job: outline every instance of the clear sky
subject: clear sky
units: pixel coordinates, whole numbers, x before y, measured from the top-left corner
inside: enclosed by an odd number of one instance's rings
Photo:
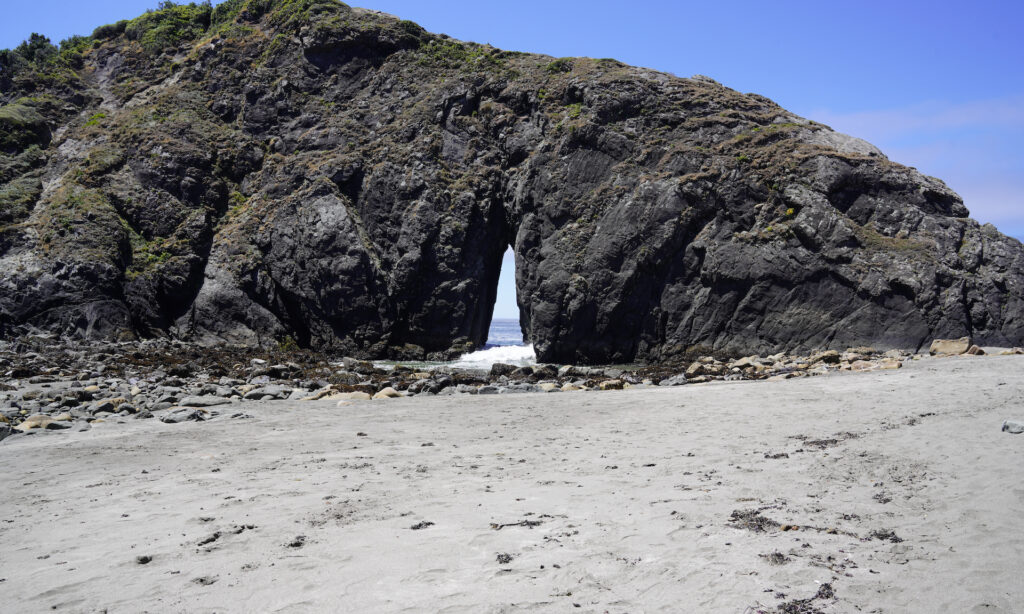
[[[359,0],[356,4],[416,21],[428,30],[499,47],[562,56],[607,57],[684,76],[705,74],[734,89],[766,95],[793,112],[875,143],[892,159],[938,177],[963,196],[974,218],[1024,239],[1024,5],[1014,1],[874,0],[831,2],[795,0],[759,1],[575,1],[541,0],[491,1]],[[95,26],[136,15],[156,5],[155,0],[118,0],[91,2],[38,0],[6,3],[0,27],[0,47],[13,47],[34,30],[56,41],[72,34],[89,34]],[[518,317],[509,267],[505,266],[495,317]]]

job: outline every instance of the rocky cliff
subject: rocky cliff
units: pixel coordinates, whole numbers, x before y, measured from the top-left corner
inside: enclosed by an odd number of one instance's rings
[[[961,199],[942,182],[890,161],[873,146],[787,112],[764,97],[736,92],[704,77],[685,79],[608,60],[549,57],[505,51],[430,34],[411,22],[325,0],[230,0],[218,6],[170,6],[53,46],[37,37],[0,56],[0,335],[41,331],[71,336],[114,338],[169,335],[216,342],[298,345],[365,356],[437,357],[483,343],[487,334],[503,251],[513,246],[522,326],[543,361],[594,363],[670,360],[698,349],[737,352],[842,348],[858,345],[916,349],[934,337],[973,336],[980,344],[1024,344],[1024,246],[970,219]]]

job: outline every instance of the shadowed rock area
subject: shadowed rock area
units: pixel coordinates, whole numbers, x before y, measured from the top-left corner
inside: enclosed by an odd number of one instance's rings
[[[969,217],[961,199],[940,181],[890,161],[874,146],[791,114],[762,96],[738,93],[704,77],[685,79],[608,60],[551,57],[504,51],[428,33],[415,24],[328,0],[229,0],[216,7],[173,6],[52,46],[35,38],[0,58],[0,336],[45,332],[65,336],[120,340],[167,335],[201,342],[306,347],[364,357],[448,358],[485,342],[503,253],[514,247],[522,328],[543,362],[602,363],[672,360],[699,352],[743,353],[840,349],[859,345],[916,350],[936,337],[971,337],[981,345],[1024,345],[1024,246]]]

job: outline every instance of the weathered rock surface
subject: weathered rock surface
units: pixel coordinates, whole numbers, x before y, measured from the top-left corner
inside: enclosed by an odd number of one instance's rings
[[[933,355],[957,355],[967,353],[972,346],[972,341],[970,337],[962,337],[958,339],[937,339],[933,340],[929,348],[929,353]]]
[[[64,336],[109,339],[168,335],[202,341],[311,347],[360,357],[435,358],[461,353],[485,341],[503,252],[513,246],[523,329],[541,361],[567,363],[666,361],[710,351],[744,354],[839,349],[860,345],[917,350],[933,338],[971,336],[978,345],[1024,345],[1024,246],[970,219],[961,199],[942,182],[890,161],[870,144],[793,115],[761,96],[736,92],[704,77],[684,79],[607,60],[561,59],[503,51],[427,33],[414,24],[327,0],[229,0],[216,7],[175,6],[103,28],[58,50],[38,43],[0,56],[0,337],[39,330]]]

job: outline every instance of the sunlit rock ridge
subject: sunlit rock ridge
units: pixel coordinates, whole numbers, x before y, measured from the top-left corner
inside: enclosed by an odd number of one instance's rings
[[[218,6],[169,6],[64,42],[58,49],[37,37],[0,58],[0,334],[126,339],[171,336],[213,343],[290,344],[365,357],[448,358],[485,342],[504,250],[513,246],[522,327],[541,361],[583,363],[668,361],[696,352],[745,353],[854,347],[917,349],[935,337],[972,336],[979,344],[1024,344],[1024,250],[1021,243],[971,219],[961,199],[941,181],[889,160],[873,146],[787,112],[763,96],[735,92],[706,77],[682,78],[605,59],[557,58],[500,50],[428,33],[414,23],[328,0],[230,0]]]

